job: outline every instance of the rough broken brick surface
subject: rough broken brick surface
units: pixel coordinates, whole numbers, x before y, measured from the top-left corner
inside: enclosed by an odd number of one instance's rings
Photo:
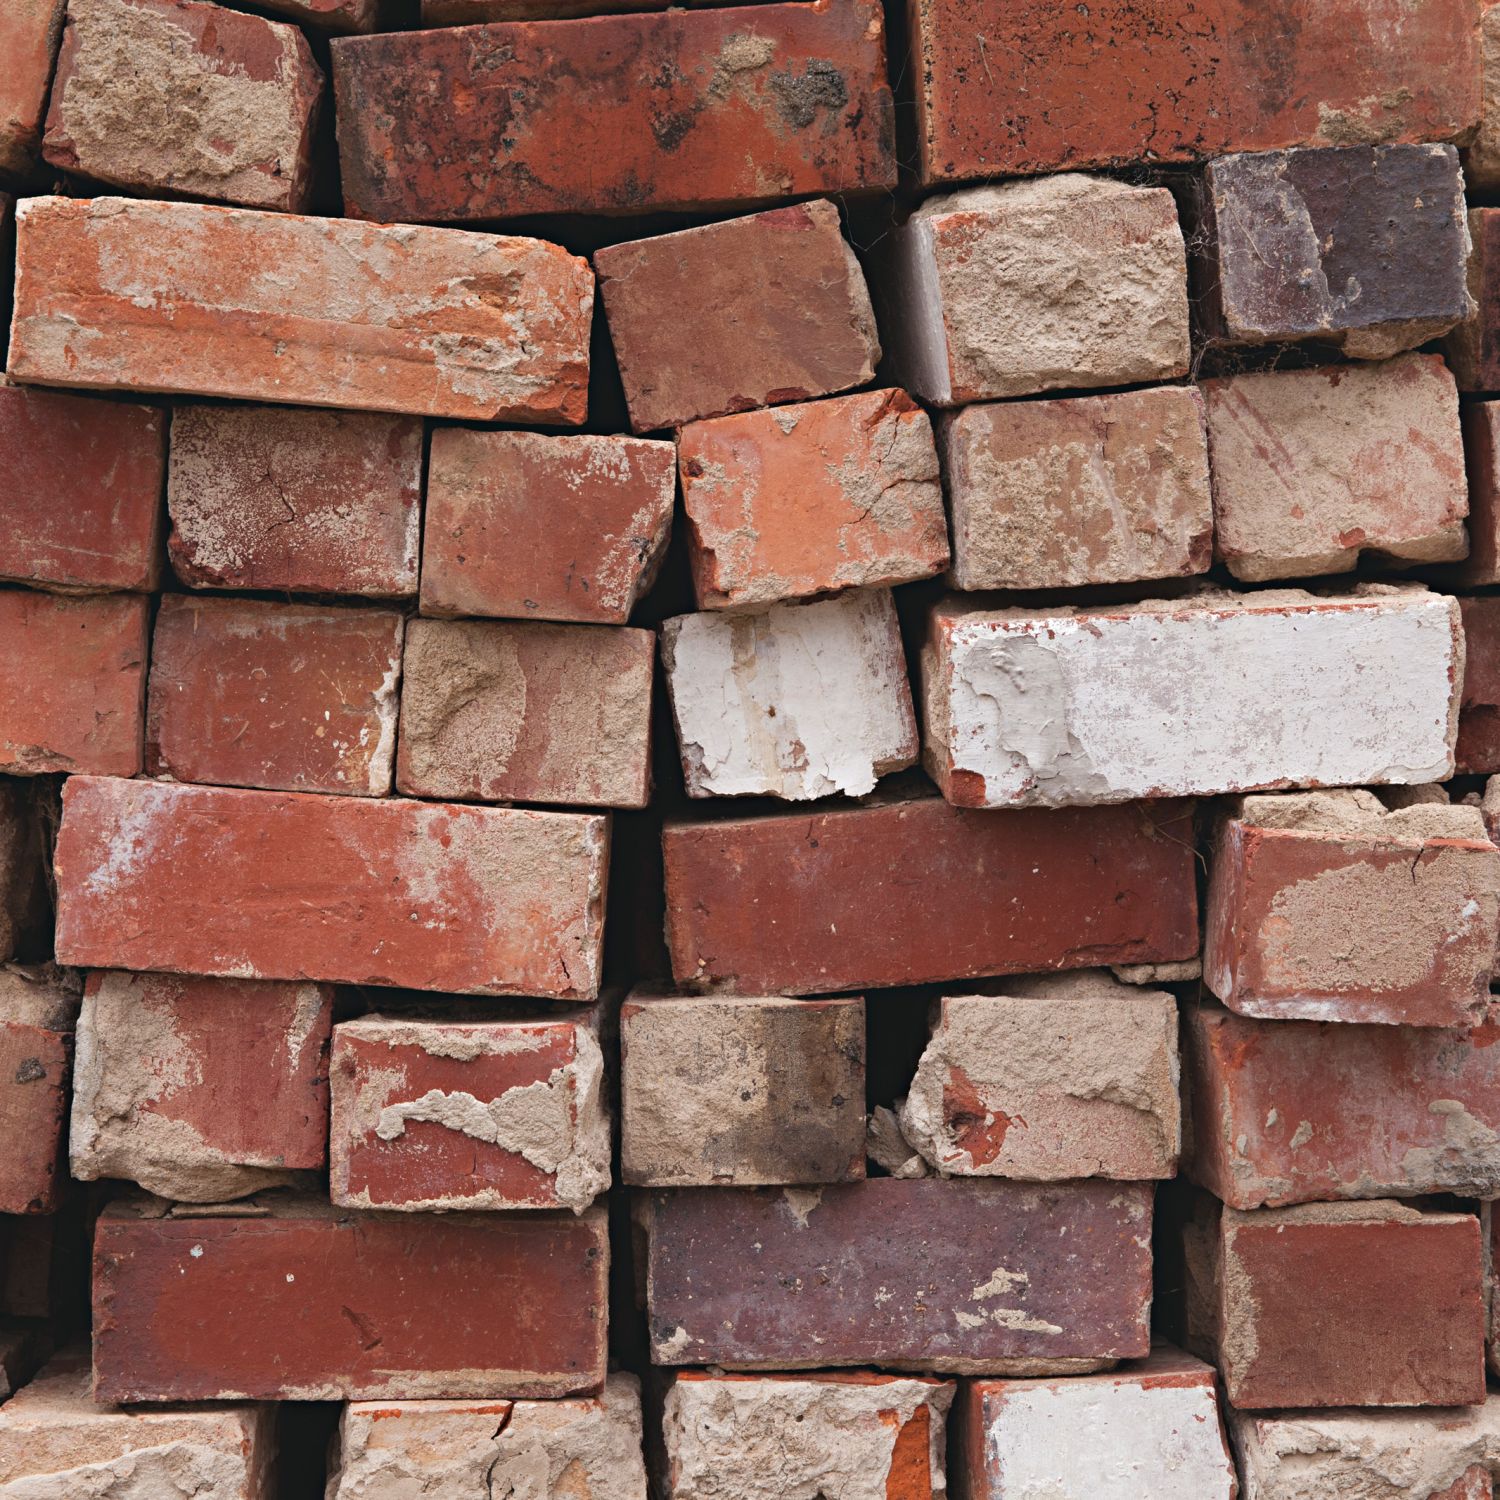
[[[950,599],[933,607],[922,663],[926,767],[950,800],[967,807],[1060,806],[1293,786],[1423,783],[1451,776],[1463,651],[1456,601],[1417,586],[1365,586],[1346,596],[1324,597],[1290,589],[1241,594],[1212,590],[1181,599],[1108,606],[1017,608]]]
[[[115,1202],[100,1215],[94,1243],[94,1396],[99,1401],[294,1400],[551,1397],[596,1390],[606,1377],[605,1298],[609,1256],[603,1211],[553,1214],[356,1215],[314,1198],[272,1196],[237,1214],[171,1213],[157,1200]]]
[[[0,1134],[7,1143],[0,1165],[0,1214],[50,1213],[56,1210],[64,1176],[63,1161],[75,1021],[78,1013],[78,986],[70,975],[49,965],[0,965]]]
[[[10,0],[0,11],[0,51],[8,61],[0,80],[0,174],[17,178],[28,174],[35,165],[54,60],[64,20],[65,0]]]
[[[417,32],[333,43],[343,190],[350,214],[372,219],[474,222],[521,214],[723,209],[786,197],[888,190],[896,183],[892,98],[886,79],[882,10],[875,0],[818,0],[812,4],[658,11],[653,14]]]
[[[35,945],[45,949],[51,913],[46,884],[45,814],[51,806],[51,797],[34,797],[32,781],[0,777],[0,963]]]
[[[881,329],[897,379],[920,399],[944,407],[1042,392],[1168,380],[1187,374],[1190,351],[1185,249],[1173,195],[1164,188],[1139,188],[1096,176],[1072,175],[983,187],[929,199],[879,248],[875,279]]]
[[[1461,559],[1467,551],[1467,496],[1457,389],[1440,356],[1408,354],[1382,364],[1239,374],[1203,382],[1213,469],[1216,555],[1239,580],[1262,581],[1352,570],[1365,550],[1408,561],[1443,562]]]
[[[401,672],[403,617],[395,611],[167,594],[161,598],[154,631],[146,730],[147,773],[180,781],[382,797],[390,791],[397,719],[396,686]]]
[[[403,661],[397,785],[404,794],[422,797],[640,808],[649,802],[651,784],[650,729],[655,640],[653,631],[520,621],[420,620],[409,622]]]
[[[167,500],[171,526],[168,548],[176,576],[189,587],[251,589],[403,598],[417,593],[422,483],[423,423],[411,417],[274,407],[179,404],[173,412]]]
[[[857,587],[880,587],[917,581],[941,571],[950,557],[936,450],[928,417],[903,391],[877,390],[823,401],[727,416],[686,426],[679,435],[680,466],[695,590],[699,609],[755,606]]]
[[[1213,508],[1203,398],[1194,388],[1168,386],[1086,397],[974,405],[944,417],[937,428],[953,523],[952,585],[960,589],[1069,587],[1191,575],[1207,571],[1213,551]]]
[[[1464,773],[1491,773],[1500,771],[1500,596],[1477,596],[1459,600],[1465,641],[1465,666],[1456,753],[1457,769]]]
[[[1382,359],[1437,338],[1468,316],[1470,307],[1466,284],[1469,235],[1458,152],[1452,145],[1394,145],[1231,155],[1205,167],[1195,248],[1203,284],[1196,310],[1209,340],[1233,346],[1317,340],[1335,343],[1350,357]]]
[[[1081,12],[1042,0],[913,0],[910,13],[916,69],[916,111],[921,175],[927,183],[1083,167],[1181,161],[1235,150],[1455,140],[1470,132],[1480,110],[1475,6],[1466,0],[1172,0],[1144,8],[1129,0],[1104,0]]]
[[[1170,994],[1128,986],[1097,971],[994,983],[995,994],[946,996],[936,1003],[931,1039],[920,1060],[899,1116],[903,1135],[928,1163],[945,1176],[985,1176],[1047,1181],[1100,1177],[1135,1181],[1175,1176],[1180,1137],[1176,1003]]]
[[[1184,959],[1198,948],[1191,813],[1182,804],[1052,812],[1026,811],[999,817],[960,810],[933,796],[914,796],[846,808],[700,823],[670,820],[664,832],[667,936],[677,982],[721,982],[747,994],[833,992],[1036,970]]]
[[[13,377],[39,384],[190,394],[488,420],[577,424],[586,414],[592,279],[586,263],[543,241],[412,226],[381,226],[185,203],[30,198],[18,207],[16,307],[7,366]]]
[[[740,1500],[817,1500],[818,1495],[887,1500],[934,1500],[945,1495],[946,1416],[956,1392],[953,1382],[868,1373],[753,1376],[682,1371],[673,1377],[664,1401],[665,1500],[710,1500],[728,1490]]]
[[[150,590],[159,582],[162,497],[167,426],[162,412],[149,407],[35,390],[0,382],[0,460],[7,480],[0,490],[0,527],[6,538],[0,577],[63,589]]]
[[[873,377],[881,349],[863,272],[841,230],[835,205],[822,200],[602,248],[594,256],[609,332],[619,365],[633,430],[644,432],[762,406],[805,401],[865,384]]]
[[[1500,392],[1500,208],[1471,207],[1468,217],[1472,248],[1468,263],[1468,289],[1475,305],[1472,315],[1444,340],[1444,350],[1461,390],[1468,392]]]
[[[1479,1222],[1472,1214],[1428,1211],[1387,1200],[1358,1203],[1312,1204],[1243,1212],[1204,1200],[1184,1229],[1188,1345],[1218,1366],[1230,1405],[1244,1409],[1295,1407],[1466,1405],[1485,1399],[1484,1302]]]
[[[424,614],[493,616],[622,625],[656,577],[670,533],[675,495],[675,449],[671,443],[612,435],[550,436],[536,433],[440,428],[432,434],[423,540],[421,607]]]
[[[1188,1176],[1237,1209],[1311,1201],[1447,1193],[1488,1199],[1500,1191],[1500,1015],[1471,1030],[1257,1021],[1205,1004],[1185,1010],[1182,1035],[1193,1148],[1185,1167]]]
[[[1500,852],[1490,843],[1479,808],[1426,804],[1388,810],[1368,791],[1246,797],[1222,825],[1212,854],[1205,920],[1204,981],[1233,1012],[1267,1019],[1369,1022],[1411,1026],[1474,1026],[1485,1017],[1500,914]]]
[[[0,772],[27,775],[63,772],[132,776],[141,770],[145,686],[150,602],[144,595],[72,597],[0,588]]]
[[[331,1200],[345,1207],[406,1210],[570,1208],[579,1213],[611,1184],[611,1132],[602,1051],[591,1025],[582,1020],[445,1022],[376,1015],[343,1023],[335,1029],[332,1066]]]
[[[57,169],[145,196],[180,195],[264,209],[302,211],[311,197],[314,134],[324,78],[299,29],[196,0],[70,0],[43,141],[44,159]]]
[[[81,1348],[58,1355],[37,1377],[0,1408],[0,1494],[23,1500],[60,1500],[63,1496],[91,1497],[95,1500],[145,1500],[149,1496],[196,1495],[208,1500],[272,1500],[276,1440],[274,1411],[268,1406],[232,1405],[150,1409],[128,1409],[95,1402],[91,1395],[88,1352]]]
[[[1480,192],[1492,192],[1500,187],[1500,10],[1496,9],[1495,0],[1481,0],[1479,39],[1481,94],[1479,127],[1463,156],[1464,174],[1470,189]]]
[[[661,650],[688,792],[693,797],[768,795],[788,800],[811,800],[839,793],[856,796],[872,791],[881,775],[913,765],[920,751],[896,608],[889,590],[854,591],[827,600],[779,605],[748,614],[701,613],[673,618],[663,624]]]
[[[693,996],[636,991],[621,1010],[621,1170],[625,1183],[655,1187],[835,1183],[865,1176],[865,1004],[859,996],[810,1001],[775,997]]]
[[[644,1435],[639,1383],[633,1375],[612,1372],[599,1395],[544,1401],[398,1401],[349,1403],[342,1413],[327,1500],[374,1500],[407,1487],[427,1500],[468,1500],[481,1493],[570,1497],[579,1500],[647,1500],[647,1479],[642,1453]]]
[[[69,1147],[71,1174],[79,1179],[126,1178],[168,1199],[215,1203],[290,1182],[293,1170],[322,1168],[327,1158],[328,1055],[333,1003],[332,991],[319,985],[97,972],[88,976],[79,1023]]]
[[[57,855],[59,960],[80,966],[188,972],[239,978],[323,980],[338,983],[402,985],[461,993],[520,994],[572,1000],[594,998],[599,984],[608,821],[602,816],[201,787],[75,776],[67,781]],[[227,903],[225,890],[245,892],[249,900]]]
[[[1156,1500],[1233,1500],[1237,1493],[1236,1472],[1219,1414],[1213,1368],[1167,1344],[1157,1344],[1148,1357],[1112,1372],[1065,1379],[982,1380],[963,1382],[954,1411],[954,1488],[966,1500],[1027,1500],[1044,1495],[1050,1500],[1136,1500],[1148,1493]]]
[[[648,1314],[653,1363],[780,1369],[865,1364],[961,1373],[1075,1373],[1149,1351],[1151,1186],[1090,1181],[1055,1185],[886,1178],[821,1188],[685,1189],[645,1194],[639,1206],[647,1237]]]

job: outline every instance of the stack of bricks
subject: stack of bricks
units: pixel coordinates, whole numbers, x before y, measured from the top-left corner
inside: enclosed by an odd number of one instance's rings
[[[0,393],[0,1500],[1335,1500],[1492,1500],[1500,1471],[1500,1312],[1491,1269],[1500,1240],[1500,721],[1500,5],[1491,0],[761,0],[736,7],[615,0],[7,0],[0,15],[0,301],[10,326]]]

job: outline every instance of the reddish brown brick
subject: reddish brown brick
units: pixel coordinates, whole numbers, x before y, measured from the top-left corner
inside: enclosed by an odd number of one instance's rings
[[[1476,304],[1473,314],[1444,340],[1444,350],[1461,390],[1468,392],[1500,392],[1500,208],[1472,207],[1467,215],[1473,247],[1468,262],[1468,289]]]
[[[1149,1347],[1151,1187],[1103,1182],[1040,1186],[1020,1183],[883,1178],[816,1189],[683,1189],[645,1194],[640,1206],[647,1239],[648,1312],[653,1362],[772,1369],[865,1364],[969,1373],[1075,1373],[1119,1358],[1144,1356]]]
[[[655,578],[666,549],[675,498],[675,448],[669,443],[611,435],[548,436],[536,433],[440,428],[432,434],[424,529],[420,609],[424,614],[495,616],[622,625]]]
[[[94,1394],[96,1401],[295,1400],[547,1397],[597,1389],[604,1382],[608,1241],[602,1209],[584,1214],[358,1215],[300,1196],[247,1205],[247,1216],[163,1214],[161,1203],[115,1202],[100,1216],[94,1250]]]
[[[698,823],[669,820],[664,835],[668,938],[677,981],[729,981],[741,994],[824,993],[1003,973],[1181,960],[1198,951],[1191,814],[1181,802],[1056,811],[969,812],[927,795],[838,809]]]
[[[1461,418],[1469,503],[1468,532],[1469,550],[1467,559],[1456,565],[1451,576],[1465,586],[1481,586],[1500,583],[1500,442],[1500,401],[1472,401],[1461,406]]]
[[[644,432],[756,407],[803,401],[859,386],[872,379],[880,352],[873,311],[861,267],[842,235],[835,205],[822,200],[604,248],[594,255],[611,339],[618,359],[633,430]],[[679,336],[690,326],[693,338]]]
[[[410,622],[404,654],[396,783],[404,794],[423,797],[632,808],[645,807],[651,790],[650,726],[655,633],[627,628],[593,628],[525,621],[417,620]]]
[[[1477,12],[1472,0],[1169,0],[1145,8],[1131,0],[1097,0],[1082,11],[1041,0],[914,0],[911,14],[921,175],[926,183],[1126,164],[1143,159],[1166,162],[1300,145],[1321,146],[1455,140],[1468,134],[1480,114]]]
[[[309,26],[336,33],[364,33],[379,30],[391,23],[390,0],[260,0],[261,8]]]
[[[1481,103],[1479,129],[1464,155],[1464,173],[1467,184],[1475,192],[1493,192],[1500,187],[1500,13],[1495,0],[1481,0],[1480,31]]]
[[[0,588],[0,772],[28,775],[61,772],[130,776],[141,770],[144,698],[150,601],[140,594],[75,598]]]
[[[292,604],[258,600],[168,595],[161,599],[154,633],[147,718],[147,771],[180,781],[367,796],[386,796],[391,786],[404,620],[395,611]]]
[[[304,211],[312,194],[314,136],[324,77],[298,28],[194,0],[70,0],[43,140],[43,156],[55,168],[141,195],[178,195],[267,209]]]
[[[817,0],[810,4],[769,4],[743,9],[674,9],[641,15],[405,33],[333,43],[343,190],[350,215],[388,221],[482,222],[517,214],[721,209],[797,196],[891,189],[896,180],[891,92],[886,81],[882,10],[875,0]]]
[[[35,165],[53,66],[64,19],[65,0],[9,0],[0,10],[0,54],[6,58],[6,66],[0,78],[0,174],[25,177]]]
[[[75,776],[67,782],[57,853],[59,959],[79,966],[186,972],[231,977],[413,986],[460,993],[519,994],[590,1000],[598,991],[608,824],[604,816],[199,787]],[[249,899],[226,903],[224,891],[242,891]]]
[[[1425,1211],[1389,1200],[1358,1203],[1311,1204],[1246,1212],[1221,1207],[1204,1194],[1184,1229],[1188,1346],[1218,1366],[1229,1402],[1241,1410],[1292,1407],[1467,1405],[1485,1400],[1484,1301],[1479,1222],[1472,1214]]]
[[[48,965],[31,967],[0,965],[0,1132],[7,1144],[0,1162],[0,1214],[44,1214],[56,1211],[64,1176],[63,1161],[74,1028],[80,1000],[77,977]]]
[[[169,553],[178,578],[193,588],[233,588],[405,598],[416,594],[421,507],[423,431],[420,419],[378,414],[270,407],[180,404],[173,413],[168,487]]]
[[[1485,595],[1460,600],[1465,646],[1465,661],[1456,756],[1459,773],[1500,773],[1500,596]]]
[[[155,408],[42,391],[0,383],[0,459],[7,479],[0,491],[0,527],[7,540],[0,567],[6,578],[67,589],[150,590],[159,585],[162,485],[165,471],[166,421]]]
[[[1263,1021],[1237,1016],[1210,1005],[1193,1005],[1184,1014],[1183,1039],[1193,1149],[1186,1173],[1234,1208],[1391,1195],[1404,1197],[1443,1192],[1489,1199],[1500,1193],[1500,1015],[1492,1005],[1486,1022],[1472,1030]]]
[[[295,1169],[320,1169],[327,1160],[328,1061],[334,997],[326,986],[107,972],[89,975],[80,1017],[69,1145],[70,1170],[76,1179],[122,1178],[134,1181],[165,1198],[192,1202],[219,1202],[290,1182]]]

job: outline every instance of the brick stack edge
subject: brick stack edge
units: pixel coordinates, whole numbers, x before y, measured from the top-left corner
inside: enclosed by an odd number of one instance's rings
[[[0,1500],[1493,1500],[1500,1482],[1500,1216],[1500,98],[1497,0],[684,0],[6,0],[0,17],[0,905]]]

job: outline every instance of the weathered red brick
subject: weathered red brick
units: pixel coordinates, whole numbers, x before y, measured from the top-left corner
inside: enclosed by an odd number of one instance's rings
[[[633,429],[644,432],[762,406],[804,401],[864,384],[873,377],[880,352],[873,309],[860,265],[843,237],[834,204],[821,200],[603,248],[593,256]],[[684,327],[693,329],[692,339],[681,338]]]
[[[1472,1214],[1426,1211],[1389,1200],[1239,1211],[1202,1196],[1185,1230],[1187,1345],[1217,1365],[1231,1406],[1254,1410],[1283,1407],[1468,1405],[1485,1399],[1484,1301],[1479,1222]]]
[[[167,547],[178,578],[193,588],[234,588],[406,598],[417,592],[423,437],[421,420],[377,414],[269,407],[184,404],[173,413],[167,500],[172,527]]]
[[[734,207],[794,196],[888,190],[896,183],[892,98],[886,79],[882,10],[875,0],[817,0],[810,4],[766,4],[749,8],[664,10],[652,14],[393,34],[333,43],[343,190],[349,214],[372,219],[474,222],[534,213],[625,213]]]
[[[0,491],[0,527],[7,540],[0,567],[5,578],[66,589],[150,590],[158,586],[163,481],[165,470],[166,424],[162,413],[154,408],[29,389],[0,382],[0,460],[7,479]]]
[[[390,792],[397,723],[396,686],[401,667],[404,618],[395,611],[167,594],[160,601],[153,641],[146,728],[148,773],[181,781],[380,797]]]
[[[1500,596],[1484,595],[1459,600],[1466,648],[1456,758],[1459,773],[1491,773],[1500,771]]]
[[[611,1123],[605,1094],[604,1059],[590,1019],[447,1022],[374,1015],[335,1028],[332,1065],[331,1198],[344,1207],[419,1211],[587,1208],[611,1181]]]
[[[604,1212],[549,1214],[359,1215],[308,1197],[248,1203],[243,1215],[176,1213],[166,1218],[160,1202],[115,1202],[99,1217],[94,1250],[94,1396],[96,1401],[287,1400],[550,1397],[599,1388],[606,1372],[605,1303],[609,1255]]]
[[[675,448],[669,443],[611,435],[548,436],[537,433],[438,428],[431,439],[423,543],[421,606],[423,614],[494,616],[623,625],[654,580],[668,544],[675,494]]]
[[[71,1173],[76,1179],[124,1178],[172,1200],[218,1202],[290,1182],[295,1169],[320,1169],[327,1161],[328,1063],[334,997],[326,986],[107,972],[89,974],[79,1021],[69,1148]]]
[[[937,457],[929,418],[903,391],[879,390],[834,399],[723,417],[687,425],[679,435],[679,458],[695,592],[700,610],[765,604],[859,587],[880,587],[916,581],[941,571],[950,557]]]
[[[1468,392],[1500,392],[1500,208],[1475,207],[1470,209],[1468,219],[1472,243],[1468,266],[1468,289],[1476,305],[1473,314],[1444,340],[1444,350],[1461,390]]]
[[[0,1136],[7,1142],[0,1158],[0,1214],[52,1213],[56,1210],[63,1177],[63,1152],[69,1101],[69,1083],[75,1021],[78,1013],[79,986],[74,976],[48,965],[31,967],[0,965]]]
[[[140,594],[72,598],[17,589],[0,589],[0,772],[25,775],[64,772],[130,776],[141,770],[144,701],[150,601]]]
[[[142,195],[180,195],[267,209],[304,211],[312,194],[314,134],[324,77],[298,28],[194,0],[69,0],[43,143],[43,156],[55,168]]]
[[[1235,1209],[1392,1195],[1404,1197],[1443,1192],[1490,1199],[1500,1191],[1500,1015],[1494,1011],[1474,1030],[1252,1020],[1206,1005],[1192,1005],[1184,1013],[1183,1047],[1192,1123],[1187,1174]]]
[[[697,1188],[647,1192],[639,1204],[647,1238],[648,1313],[653,1362],[771,1369],[865,1364],[969,1373],[1074,1373],[1149,1352],[1152,1190],[1148,1185],[1090,1182],[1043,1186],[1021,1183],[883,1178],[816,1189]]]
[[[228,977],[400,985],[462,993],[521,994],[560,999],[592,999],[599,984],[608,821],[604,816],[213,788],[75,776],[67,781],[57,855],[59,960],[82,966],[187,972]]]
[[[1481,80],[1481,102],[1479,128],[1463,157],[1465,179],[1471,189],[1477,192],[1493,192],[1500,187],[1500,9],[1496,9],[1496,0],[1480,0],[1481,7],[1479,41]]]
[[[34,947],[38,953],[46,953],[50,944],[50,911],[45,878],[48,851],[46,829],[52,798],[49,794],[35,795],[41,783],[0,776],[0,963]]]
[[[742,994],[823,993],[1008,973],[1185,959],[1198,951],[1191,811],[1181,803],[997,815],[962,811],[935,797],[919,795],[848,808],[698,823],[670,820],[664,833],[668,941],[678,982],[725,981]]]
[[[911,10],[920,168],[926,182],[1204,157],[1301,145],[1321,146],[1457,140],[1469,133],[1480,113],[1477,12],[1472,0],[1171,0],[1144,8],[1130,0],[1097,0],[1082,12],[1043,0],[914,0]]]
[[[650,722],[656,635],[650,631],[616,627],[592,628],[536,621],[415,620],[409,623],[404,654],[396,783],[404,794],[423,797],[632,808],[645,807],[651,790]]]
[[[64,20],[65,0],[9,0],[0,10],[0,52],[7,60],[0,78],[0,173],[17,177],[27,175],[35,165],[54,62]]]
[[[1500,583],[1500,441],[1500,402],[1483,400],[1464,403],[1460,410],[1469,500],[1468,535],[1469,557],[1455,566],[1451,575],[1463,585],[1478,586]]]
[[[309,26],[336,33],[365,33],[382,29],[392,23],[391,0],[260,0],[261,8]]]
[[[426,26],[456,26],[488,21],[546,20],[567,19],[620,12],[667,9],[666,0],[421,0],[422,23]],[[743,4],[770,4],[773,0],[739,0]],[[685,0],[688,5],[709,4],[713,0]]]
[[[9,353],[9,373],[30,383],[193,394],[487,420],[577,424],[586,414],[592,279],[585,262],[541,241],[404,225],[391,227],[186,203],[48,197],[25,200],[18,208],[16,307]]]
[[[1246,797],[1222,825],[1212,858],[1205,920],[1204,979],[1207,987],[1235,1012],[1267,1019],[1295,1019],[1435,1026],[1472,1026],[1485,1016],[1500,913],[1500,852],[1489,841],[1479,809],[1425,803],[1389,811],[1369,792]]]

